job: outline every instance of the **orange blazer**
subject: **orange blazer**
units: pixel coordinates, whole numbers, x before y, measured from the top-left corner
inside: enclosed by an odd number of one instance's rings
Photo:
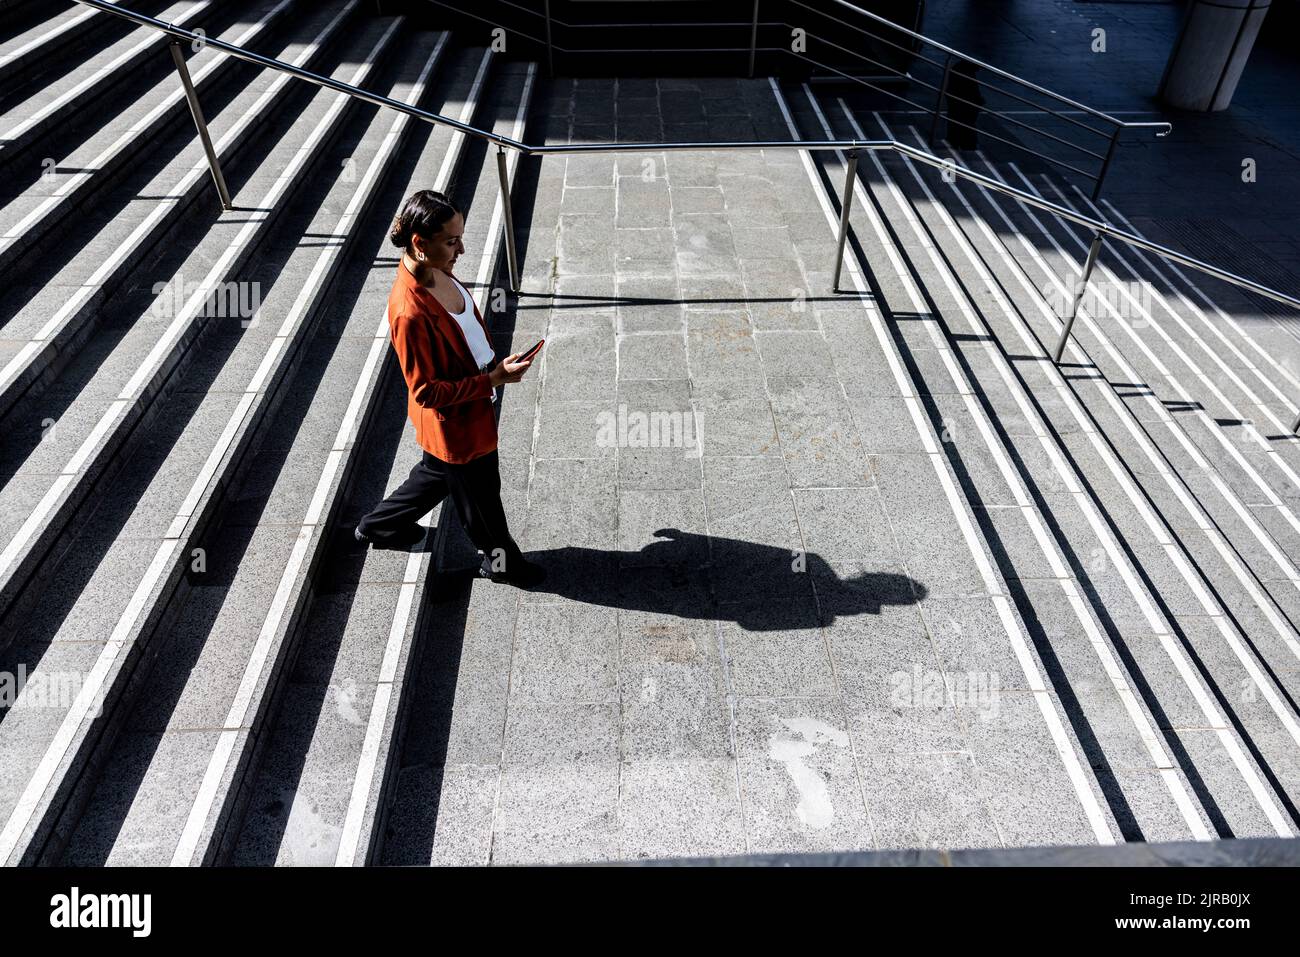
[[[416,279],[400,260],[388,303],[388,317],[392,345],[408,388],[408,415],[415,428],[417,441],[424,450],[449,463],[464,463],[497,449],[497,428],[489,375],[479,370],[463,334],[454,317]],[[470,296],[476,318],[487,333],[487,326]]]

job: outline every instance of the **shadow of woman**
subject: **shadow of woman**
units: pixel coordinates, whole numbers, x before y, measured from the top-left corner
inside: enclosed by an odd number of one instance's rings
[[[793,630],[831,624],[836,618],[879,613],[883,605],[912,605],[923,599],[928,591],[922,583],[899,573],[871,571],[841,579],[833,566],[814,553],[798,553],[777,547],[666,528],[655,531],[655,540],[634,553],[572,546],[533,552],[527,556],[547,567],[547,579],[531,591],[601,606],[674,615],[680,618],[731,621],[748,631]]]

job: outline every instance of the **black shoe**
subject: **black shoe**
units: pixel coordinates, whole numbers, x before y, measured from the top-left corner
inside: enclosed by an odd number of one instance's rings
[[[540,584],[546,577],[545,569],[539,564],[530,562],[520,555],[507,561],[507,566],[504,570],[494,571],[488,559],[484,558],[478,571],[480,577],[488,578],[495,583],[504,583],[527,589]]]
[[[357,541],[378,549],[408,549],[423,538],[426,530],[423,526],[416,523],[382,539],[377,539],[363,533],[359,525],[354,531],[354,537]]]

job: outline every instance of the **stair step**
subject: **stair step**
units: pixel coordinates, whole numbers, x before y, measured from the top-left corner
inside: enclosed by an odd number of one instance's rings
[[[1178,439],[1185,433],[1182,445],[1188,472],[1205,471],[1209,462],[1229,491],[1216,496],[1208,488],[1202,502],[1219,521],[1231,521],[1234,514],[1279,565],[1268,573],[1300,582],[1300,575],[1291,559],[1276,554],[1275,543],[1265,529],[1252,521],[1244,505],[1270,504],[1293,531],[1300,530],[1300,516],[1281,497],[1300,490],[1300,475],[1279,455],[1273,453],[1266,438],[1250,429],[1233,434],[1217,420],[1241,420],[1246,414],[1206,375],[1198,361],[1166,332],[1164,324],[1169,318],[1135,300],[1120,303],[1121,310],[1130,307],[1138,314],[1129,322],[1122,312],[1099,297],[1100,315],[1080,330],[1107,337],[1099,357],[1104,373],[1114,381],[1144,377],[1140,381],[1151,383],[1154,394],[1130,398],[1129,404],[1147,408]],[[1127,292],[1103,259],[1097,268],[1097,281]],[[1058,245],[1065,230],[1055,230],[1049,234]],[[1062,247],[1053,244],[1046,253],[1050,257]],[[1121,344],[1123,360],[1116,364]],[[1072,234],[1065,242],[1078,242]]]
[[[1300,650],[1295,635],[1296,610],[1293,587],[1270,588],[1271,580],[1294,582],[1293,561],[1276,544],[1276,537],[1256,520],[1240,493],[1220,474],[1221,470],[1232,476],[1231,464],[1220,455],[1211,460],[1195,448],[1180,425],[1160,402],[1139,403],[1136,425],[1133,415],[1126,416],[1105,380],[1097,380],[1102,396],[1124,423],[1146,463],[1141,467],[1150,473],[1172,509],[1169,520],[1175,528],[1195,528],[1202,533],[1187,540],[1198,547],[1196,562],[1205,568],[1206,581],[1227,589],[1223,597],[1252,638],[1257,635],[1256,623],[1263,625],[1269,641],[1277,641],[1288,666]],[[1107,338],[1094,340],[1125,381],[1139,380],[1141,376]],[[1085,312],[1080,322],[1088,332],[1088,317]],[[1040,260],[1037,264],[1040,270],[1052,268]]]
[[[1194,314],[1199,322],[1240,361],[1242,367],[1249,369],[1272,398],[1271,402],[1280,403],[1284,409],[1294,408],[1300,388],[1300,377],[1288,366],[1286,358],[1294,353],[1297,339],[1287,323],[1271,315],[1266,321],[1256,321],[1258,303],[1244,291],[1169,262],[1157,261],[1140,249],[1126,251],[1145,267],[1148,274],[1158,277],[1164,287],[1176,291],[1179,301]],[[1141,229],[1108,200],[1102,198],[1101,207],[1106,217],[1121,227],[1140,235],[1149,234],[1164,245],[1179,246],[1177,236],[1169,235],[1160,222],[1144,222]]]
[[[301,748],[301,732],[314,724],[314,734],[333,742],[329,772],[340,780],[326,807],[315,808],[316,821],[330,825],[315,833],[314,863],[334,863],[342,814],[334,816],[334,806],[346,801],[368,701],[398,701],[403,663],[392,659],[390,631],[414,620],[410,585],[398,584],[424,564],[423,552],[369,553],[351,537],[356,521],[345,509],[357,490],[372,487],[376,465],[382,470],[395,436],[382,423],[403,424],[404,393],[388,359],[388,327],[385,307],[396,253],[387,241],[388,217],[380,216],[369,235],[381,237],[369,274],[359,278],[363,286],[347,334],[365,334],[370,347],[360,368],[344,372],[337,403],[358,411],[355,423],[344,422],[331,446],[318,433],[326,423],[297,431],[289,456],[301,455],[319,481],[304,489],[315,501],[324,502],[312,558],[316,568],[310,599],[303,604],[296,629],[277,654],[281,666],[274,698],[264,702],[262,720],[253,726],[258,757],[244,773],[239,809],[227,823],[218,859],[238,861],[252,820],[266,813],[262,788],[267,777],[281,773],[285,733]],[[465,50],[454,70],[442,113],[480,127],[490,78],[498,85],[496,59],[488,50]],[[429,159],[424,178],[403,179],[414,171],[404,165],[389,208],[394,210],[414,188],[448,189],[454,177],[466,175],[466,139],[440,126],[420,152]],[[333,653],[358,670],[341,683],[324,680],[304,688],[298,681],[304,658],[325,668]],[[316,763],[308,756],[300,767],[298,807],[310,806],[319,791]],[[361,644],[335,639],[350,607],[353,615],[365,608]],[[292,479],[283,472],[275,477],[269,501],[289,502]],[[336,594],[335,574],[358,575],[355,594]],[[291,508],[292,521],[312,521],[299,504]],[[342,465],[325,467],[315,464],[325,455]]]
[[[397,801],[401,747],[413,707],[410,689],[419,665],[420,638],[441,625],[413,618],[399,632],[396,620],[386,645],[383,666],[379,671],[361,671],[356,680],[380,680],[366,723],[366,739],[357,763],[335,863],[344,866],[376,862],[382,855],[391,806]],[[498,179],[486,172],[477,183],[473,197],[464,203],[470,208],[483,210],[488,222],[485,244],[476,255],[462,258],[463,270],[477,281],[469,288],[479,290],[480,308],[492,324],[499,355],[527,348],[522,341],[500,341],[509,334],[507,313],[491,311],[502,289],[494,283],[505,268],[505,253],[502,242],[505,212]],[[501,135],[523,140],[537,72],[533,63],[522,74],[514,64],[513,75],[503,79],[495,106],[494,131]],[[433,547],[441,569],[447,569],[459,539],[460,567],[476,567],[480,559],[457,520],[448,512],[439,512]],[[427,561],[413,557],[405,566],[398,610],[405,617],[402,600],[410,600],[412,610],[425,609],[436,586]],[[510,436],[509,422],[528,422],[524,417],[531,409],[531,390],[515,385],[501,395],[500,416],[508,422],[501,434]],[[521,158],[516,154],[507,158],[507,175],[513,185]],[[405,464],[401,455],[394,457],[390,486],[399,478]],[[507,493],[502,496],[507,508],[514,504]],[[336,671],[331,679],[348,678]]]
[[[1249,476],[1242,497],[1251,504],[1272,505],[1275,517],[1294,535],[1300,522],[1294,511],[1300,504],[1300,454],[1295,438],[1287,438],[1295,409],[1285,395],[1226,333],[1235,331],[1230,321],[1225,332],[1184,296],[1166,294],[1147,272],[1135,267],[1136,251],[1127,245],[1111,250],[1102,266],[1102,278],[1117,290],[1124,304],[1138,313],[1130,323],[1160,353],[1163,362],[1181,379],[1176,390],[1184,403],[1203,406],[1205,413],[1177,416],[1181,421],[1191,418],[1206,428],[1189,432],[1206,457],[1218,461],[1226,455]],[[1105,216],[1097,206],[1067,195],[1049,181],[1046,197],[1089,215]],[[1129,286],[1140,283],[1141,298],[1133,294]]]
[[[1184,593],[1183,577],[1153,543],[1170,539],[1151,514],[1138,486],[1124,474],[1121,458],[1106,442],[1107,425],[1095,426],[1066,391],[1064,380],[1040,357],[1042,345],[1029,336],[1017,317],[1017,309],[1031,309],[1040,303],[1015,304],[1005,295],[990,295],[999,284],[952,219],[935,208],[929,214],[940,221],[934,228],[937,242],[957,241],[977,280],[966,282],[967,288],[984,293],[977,296],[1028,395],[1043,411],[1065,454],[1077,467],[1080,486],[1093,498],[1087,528],[1065,510],[1054,510],[1065,540],[1080,551],[1082,560],[1090,537],[1100,538],[1105,546],[1093,548],[1083,563],[1089,591],[1094,594],[1117,636],[1117,645],[1126,655],[1134,684],[1143,691],[1163,733],[1176,754],[1181,748],[1169,729],[1189,723],[1197,727],[1223,725],[1216,709],[1197,706],[1202,693],[1196,681],[1186,682],[1177,677],[1187,673],[1185,657],[1171,644],[1162,649],[1146,637],[1152,632],[1170,635],[1174,621],[1159,609]],[[1236,788],[1248,809],[1255,800],[1232,778],[1212,788]],[[1238,820],[1231,828],[1271,826],[1258,811],[1246,826]],[[1243,763],[1247,782],[1258,778],[1258,771]],[[1218,814],[1214,801],[1225,803],[1218,795],[1206,804],[1212,814]],[[902,176],[916,196],[916,176]],[[935,206],[930,194],[920,202],[928,210]],[[1231,741],[1230,748],[1241,751],[1241,742]],[[1225,802],[1235,809],[1242,799]],[[1196,769],[1183,764],[1190,778]],[[1115,529],[1109,534],[1102,521]],[[1028,285],[1023,291],[1037,295]]]
[[[125,24],[93,8],[73,4],[44,20],[0,43],[0,91],[10,90],[19,83],[76,60],[68,54],[71,49],[80,49],[86,41],[99,42],[115,38],[128,28]],[[153,13],[158,5],[145,2],[142,12]],[[56,56],[64,57],[63,62],[56,62]]]
[[[55,273],[50,284],[64,289],[42,288],[32,299],[26,299],[29,290],[23,290],[6,303],[6,312],[13,310],[2,331],[5,339],[23,343],[0,372],[0,409],[7,411],[21,397],[45,388],[67,362],[80,357],[79,347],[92,332],[103,305],[185,223],[185,215],[202,195],[213,197],[210,172],[203,150],[191,132],[178,133],[173,141],[179,146],[153,176],[151,166],[118,190],[115,202],[103,202],[86,227],[96,231],[90,241],[76,251],[74,260]],[[214,117],[220,130],[213,146],[225,163],[240,158],[272,115],[271,107],[284,93],[302,89],[291,85],[289,75],[261,73]],[[328,44],[338,38],[356,4],[355,0],[340,11],[316,15],[323,30],[313,41],[290,44],[283,56],[299,65],[310,64],[328,53]],[[161,283],[154,283],[154,296],[163,291]],[[141,197],[162,202],[140,203]],[[78,287],[71,294],[64,284]]]
[[[245,609],[228,603],[201,613],[204,643],[215,642],[212,663],[223,663],[217,676],[203,668],[189,676],[177,709],[181,723],[197,706],[216,716],[208,726],[219,730],[213,746],[203,749],[187,800],[178,803],[177,817],[164,822],[128,820],[129,830],[151,832],[150,846],[172,860],[202,859],[220,852],[226,829],[236,826],[243,800],[239,782],[257,766],[253,756],[262,743],[264,723],[271,718],[286,661],[292,660],[303,612],[312,590],[312,578],[333,512],[330,502],[347,483],[355,461],[350,451],[364,446],[354,438],[372,413],[364,391],[374,389],[386,348],[387,323],[376,340],[376,323],[384,320],[381,303],[371,309],[357,308],[321,319],[332,338],[344,333],[333,353],[317,349],[307,355],[294,381],[319,373],[322,361],[331,365],[321,388],[334,383],[321,407],[333,412],[329,418],[313,407],[304,419],[291,413],[277,414],[248,467],[248,477],[227,506],[234,524],[209,532],[213,552],[238,550],[250,535],[248,524],[268,523],[252,540],[264,542],[257,565],[242,563],[233,573],[229,595],[263,593],[268,583],[277,600],[254,605],[261,610],[250,626],[239,624]],[[321,434],[286,453],[280,433],[290,434],[300,420]],[[259,515],[245,517],[244,499],[268,494],[272,486],[280,486]],[[348,288],[375,271],[368,263],[349,268],[351,279],[336,280]],[[391,212],[375,208],[365,221],[385,234]],[[454,72],[450,95],[457,98],[469,84],[463,67]],[[157,730],[158,719],[146,710],[138,730],[146,734]],[[194,656],[182,646],[162,652],[164,660]],[[315,495],[316,482],[303,482],[303,475],[321,475],[322,495]],[[225,593],[227,589],[199,587],[199,594]],[[447,143],[451,133],[439,128],[436,142]],[[487,59],[479,50],[472,58],[476,67]],[[166,685],[170,675],[162,671],[158,683]],[[383,126],[392,126],[395,118],[386,115]],[[182,725],[168,733],[186,734]],[[359,394],[348,382],[359,381]],[[281,569],[268,576],[265,568]],[[315,257],[307,247],[301,254]]]
[[[48,18],[49,10],[46,0],[0,0],[0,34],[9,37],[16,36]]]
[[[191,543],[199,542],[220,566],[190,577],[193,585],[180,616],[187,628],[158,650],[159,664],[128,723],[93,797],[68,846],[66,860],[117,860],[172,861],[203,777],[203,763],[224,744],[217,729],[230,724],[241,684],[240,664],[258,649],[260,630],[250,610],[272,608],[292,620],[299,602],[310,592],[310,563],[302,559],[305,540],[297,528],[271,522],[259,528],[240,522],[241,510],[225,502],[242,484],[257,444],[285,413],[289,422],[301,421],[300,399],[293,393],[303,386],[301,369],[314,370],[333,345],[354,357],[370,351],[367,340],[321,341],[322,333],[334,334],[335,319],[324,319],[358,225],[374,218],[387,174],[410,129],[410,119],[379,112],[334,152],[335,169],[344,169],[319,203],[311,202],[300,223],[286,223],[280,236],[330,237],[324,245],[305,238],[285,258],[266,264],[272,292],[260,310],[260,334],[243,343],[265,357],[259,366],[231,377],[245,385],[245,402],[219,431],[223,439],[206,452],[209,469],[189,471],[194,483],[172,526],[186,526]],[[176,796],[169,816],[137,815],[121,804],[121,793],[148,792],[175,771],[170,757],[149,758],[153,751],[202,734],[209,738],[207,749],[192,746],[184,760],[200,762]],[[418,53],[405,56],[397,85],[389,95],[411,102],[421,99],[443,54],[445,35],[427,49],[419,34]],[[300,578],[290,581],[298,598],[285,595],[265,569],[287,562]],[[237,795],[210,795],[215,812]],[[255,699],[242,723],[255,724],[260,705]],[[199,522],[201,509],[212,514],[208,523]],[[234,512],[234,520],[222,524],[221,514]],[[258,686],[257,699],[272,694]]]

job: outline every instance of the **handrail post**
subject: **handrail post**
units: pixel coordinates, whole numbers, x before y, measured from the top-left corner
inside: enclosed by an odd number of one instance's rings
[[[1123,126],[1116,126],[1113,133],[1101,168],[1095,180],[1094,187],[1090,198],[1095,202],[1099,197],[1102,182],[1110,165],[1123,129]]]
[[[1089,278],[1098,257],[1103,240],[1103,232],[1099,229],[1095,234],[1087,254],[1078,288],[1073,298],[1071,310],[1065,320],[1061,336],[1054,351],[1053,360],[1055,364],[1060,364],[1066,346],[1081,302],[1086,290]]]
[[[208,160],[211,172],[223,209],[228,211],[234,207],[221,169],[219,158],[212,143],[206,121],[183,54],[179,40],[171,40],[168,45],[180,78],[189,107]]]
[[[756,39],[759,14],[759,4],[760,0],[754,0],[751,33],[751,46],[749,58],[749,70],[748,74],[751,79],[754,75],[755,71],[756,51]]]
[[[519,292],[521,283],[513,218],[507,160],[504,147],[498,144],[497,161],[498,174],[502,194],[507,251],[507,259],[512,292]]]
[[[836,259],[831,292],[838,292],[844,257],[858,156],[858,150],[850,150],[847,155],[848,159],[844,190],[842,199]]]
[[[952,55],[947,53],[943,75],[936,100],[928,141],[932,147],[934,146],[942,103],[948,86],[951,69]]]
[[[554,79],[553,51],[552,36],[552,23],[550,9],[550,0],[545,0],[544,7],[546,34],[548,74]]]

